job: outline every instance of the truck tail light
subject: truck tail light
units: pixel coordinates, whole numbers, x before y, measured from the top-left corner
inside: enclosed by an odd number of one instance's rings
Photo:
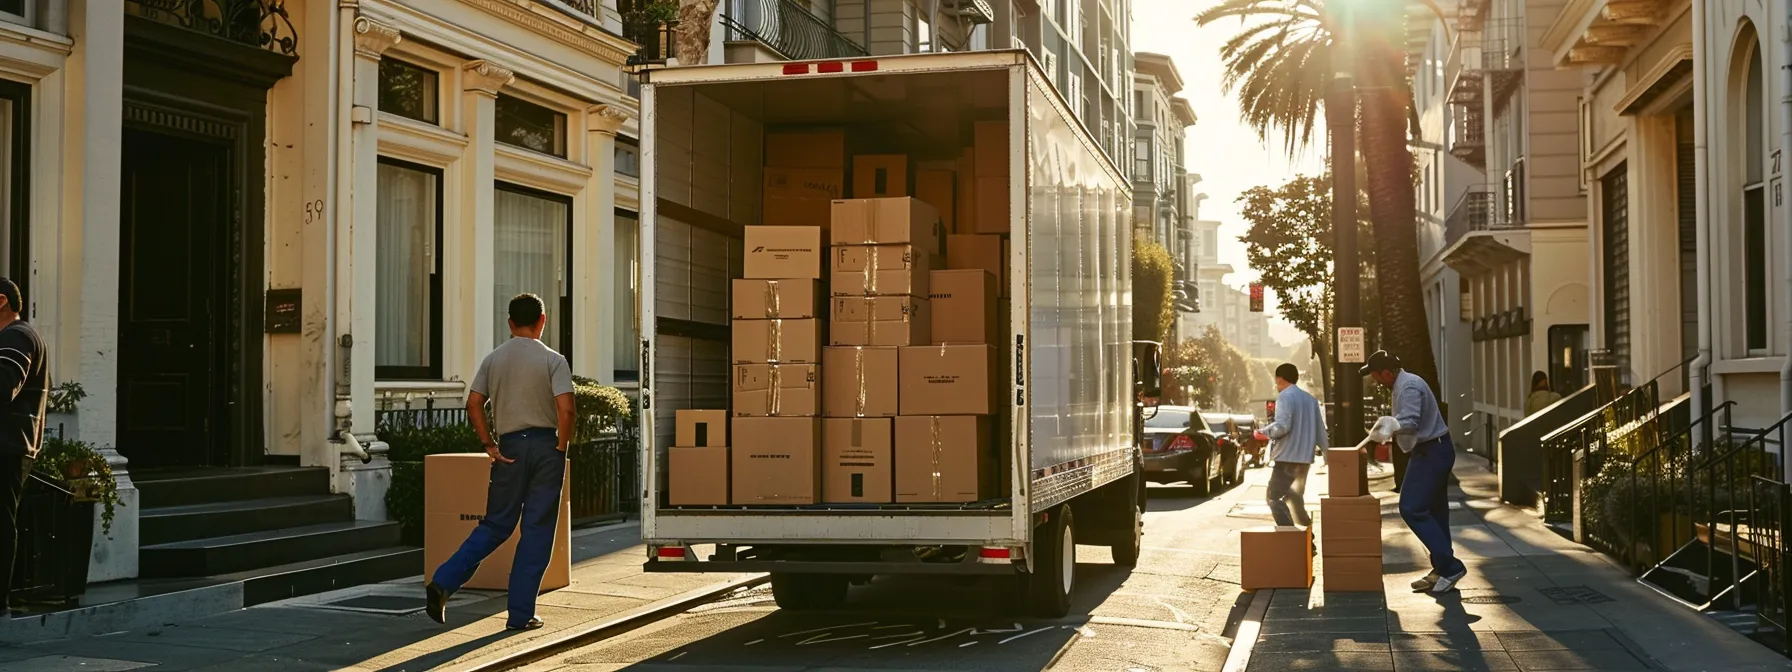
[[[1187,435],[1177,435],[1167,448],[1168,451],[1175,452],[1183,452],[1195,450],[1195,445],[1192,439]]]
[[[865,72],[876,71],[878,68],[878,62],[874,60],[860,60],[851,62],[851,72]]]
[[[985,564],[1006,564],[1022,557],[1020,550],[1006,547],[982,547],[979,551],[978,562]]]
[[[661,546],[653,548],[653,555],[655,560],[662,561],[682,561],[686,559],[686,549],[682,546]]]
[[[787,63],[783,65],[782,74],[787,75],[800,75],[809,73],[809,64],[805,63]]]

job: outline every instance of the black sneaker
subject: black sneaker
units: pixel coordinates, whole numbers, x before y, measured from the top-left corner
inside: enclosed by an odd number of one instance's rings
[[[507,625],[506,629],[512,631],[526,631],[539,629],[545,626],[544,621],[537,617],[532,617],[530,620],[521,626]]]
[[[445,614],[446,604],[451,594],[430,581],[426,586],[426,612],[431,619],[440,624],[445,624]]]

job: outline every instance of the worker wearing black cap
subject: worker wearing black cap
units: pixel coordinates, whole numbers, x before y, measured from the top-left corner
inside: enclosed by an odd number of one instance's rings
[[[1393,440],[1410,458],[1400,493],[1399,509],[1404,519],[1429,552],[1432,572],[1411,584],[1416,592],[1446,593],[1454,589],[1466,574],[1466,566],[1454,555],[1449,524],[1447,486],[1456,459],[1448,427],[1429,385],[1417,375],[1404,371],[1400,360],[1386,351],[1376,351],[1359,372],[1391,390],[1393,416],[1379,419],[1370,433],[1371,440],[1383,443]]]

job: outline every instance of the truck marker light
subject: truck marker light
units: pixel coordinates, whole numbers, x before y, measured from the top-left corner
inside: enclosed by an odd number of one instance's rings
[[[1006,560],[1011,557],[1011,553],[1010,549],[1003,547],[984,547],[980,549],[980,558],[987,559],[995,559]]]
[[[828,74],[833,73],[840,73],[844,71],[844,65],[839,62],[835,61],[833,62],[824,62],[816,64],[816,69],[818,73]]]
[[[685,548],[678,546],[664,546],[656,548],[655,552],[658,559],[664,561],[681,561],[685,559]]]
[[[806,63],[786,63],[783,67],[782,74],[787,75],[800,75],[809,73],[809,65]]]
[[[855,61],[851,63],[851,72],[869,72],[878,70],[878,63],[874,60],[865,60],[863,61]]]

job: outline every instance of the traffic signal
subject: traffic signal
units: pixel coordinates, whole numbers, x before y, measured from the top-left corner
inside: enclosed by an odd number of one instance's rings
[[[1249,287],[1250,297],[1250,304],[1249,308],[1250,312],[1264,312],[1264,287],[1262,283],[1258,282],[1252,282]]]

